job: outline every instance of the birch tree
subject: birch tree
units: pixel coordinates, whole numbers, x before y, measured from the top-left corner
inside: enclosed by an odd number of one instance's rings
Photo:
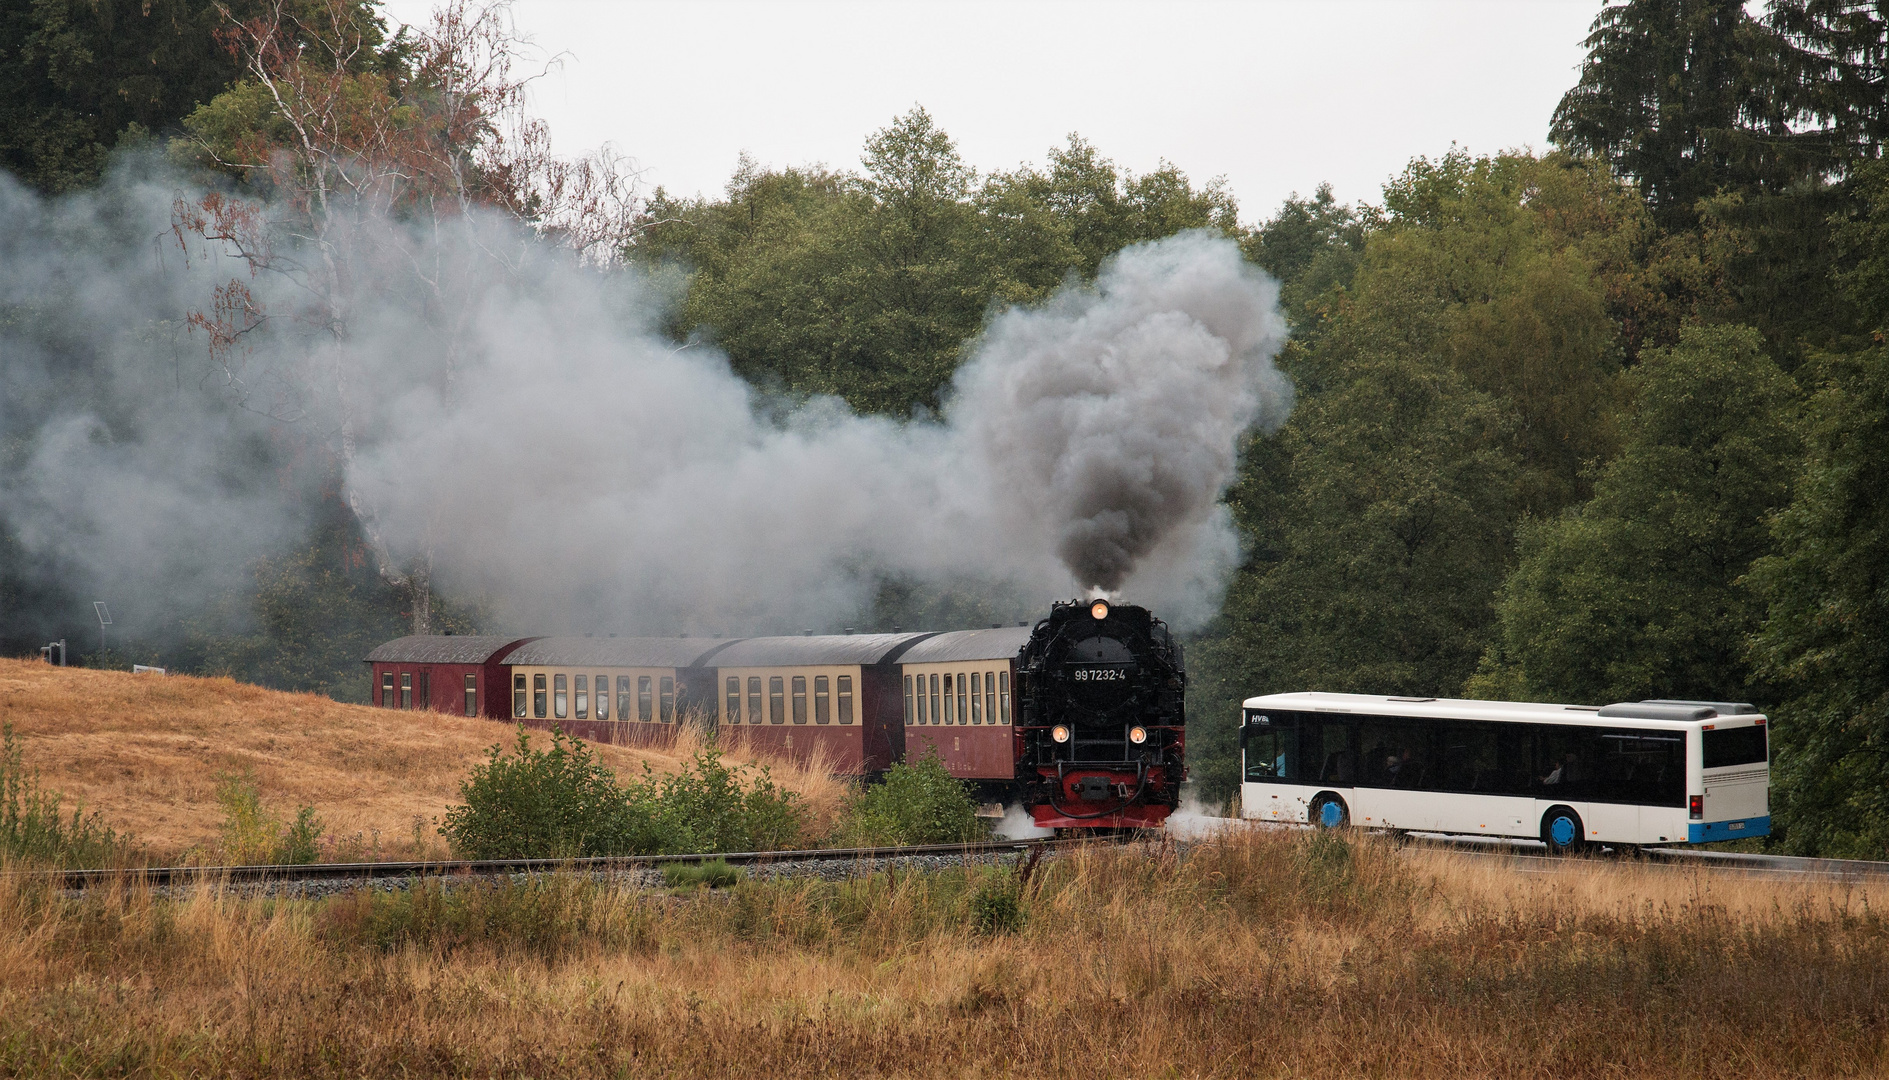
[[[204,335],[219,383],[243,406],[315,431],[344,479],[345,496],[367,539],[381,576],[410,603],[412,633],[430,633],[434,542],[430,528],[403,546],[387,535],[379,508],[346,480],[363,447],[368,403],[407,388],[385,384],[389,378],[428,381],[452,403],[475,299],[464,285],[471,270],[510,269],[517,261],[486,232],[460,226],[478,208],[500,211],[595,263],[608,263],[635,243],[639,201],[632,163],[608,151],[573,161],[553,156],[547,127],[524,110],[529,45],[512,30],[507,4],[454,0],[436,11],[428,28],[389,35],[374,8],[360,0],[272,0],[256,18],[230,20],[218,37],[241,62],[244,80],[190,116],[181,153],[239,180],[240,196],[214,191],[174,202],[172,233],[189,258],[234,257],[244,270],[219,286],[188,322]],[[406,296],[436,345],[430,356],[394,375],[365,363],[353,335],[364,304]]]

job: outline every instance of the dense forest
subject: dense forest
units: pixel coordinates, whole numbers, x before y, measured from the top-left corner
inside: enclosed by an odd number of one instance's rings
[[[639,276],[666,299],[664,334],[723,350],[740,376],[788,402],[826,394],[905,423],[930,418],[990,314],[1095,275],[1122,247],[1192,229],[1226,235],[1277,281],[1293,335],[1278,361],[1298,393],[1284,428],[1250,436],[1229,501],[1245,545],[1221,613],[1191,643],[1194,772],[1210,797],[1229,793],[1236,776],[1232,703],[1248,693],[1296,689],[1597,702],[1662,697],[1755,701],[1774,717],[1776,848],[1841,856],[1889,855],[1889,249],[1889,20],[1876,5],[1830,0],[1774,0],[1755,14],[1737,0],[1632,0],[1599,10],[1579,77],[1547,122],[1548,153],[1448,151],[1411,161],[1371,203],[1340,204],[1325,186],[1244,221],[1230,192],[1167,167],[1134,175],[1074,133],[1039,166],[980,172],[921,107],[867,137],[858,172],[739,163],[720,197],[682,198],[659,189],[624,206],[603,162],[557,164],[540,152],[542,132],[502,126],[515,84],[467,80],[451,33],[389,35],[371,3],[214,4],[203,0],[7,0],[0,26],[0,165],[46,197],[82,191],[160,158],[237,191],[301,201],[312,218],[323,170],[341,156],[460,164],[402,172],[401,213],[438,213],[444,204],[493,206],[581,249],[601,273]],[[175,665],[351,697],[364,644],[411,627],[476,628],[479,598],[426,593],[419,567],[394,566],[318,459],[293,466],[303,532],[246,568],[246,585],[173,640],[116,646],[89,662],[120,662],[138,649]],[[0,506],[0,638],[12,654],[64,631],[81,641],[86,605]],[[309,152],[302,125],[261,88],[290,72],[297,37],[338,57],[329,74],[384,125],[336,125],[338,155]],[[919,582],[886,580],[867,623],[981,622],[988,604]],[[31,457],[35,389],[11,382],[0,432],[0,491]],[[0,332],[58,352],[41,310],[1,297]],[[270,38],[230,33],[270,16]]]

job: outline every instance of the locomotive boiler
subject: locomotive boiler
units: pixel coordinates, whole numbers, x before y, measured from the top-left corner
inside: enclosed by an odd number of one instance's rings
[[[1158,828],[1178,804],[1180,786],[1185,777],[1184,665],[1181,648],[1165,624],[1146,609],[1099,600],[1053,604],[1050,616],[1038,623],[1018,658],[1017,786],[1038,827],[1061,829]]]

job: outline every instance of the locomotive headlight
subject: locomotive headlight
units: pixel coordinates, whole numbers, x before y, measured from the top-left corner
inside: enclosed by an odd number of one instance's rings
[[[1108,617],[1110,609],[1108,602],[1104,599],[1097,599],[1092,604],[1090,609],[1092,617],[1097,620],[1102,620]]]
[[[1051,736],[1054,742],[1059,743],[1065,743],[1069,741],[1071,736],[1070,728],[1065,725],[1057,725],[1052,729]]]
[[[1130,729],[1128,735],[1129,741],[1134,744],[1139,745],[1145,743],[1147,739],[1147,732],[1145,728],[1140,726],[1135,726]]]

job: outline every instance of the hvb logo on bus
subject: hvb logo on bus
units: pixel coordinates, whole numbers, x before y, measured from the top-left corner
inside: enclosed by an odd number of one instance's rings
[[[1072,672],[1072,681],[1082,682],[1127,681],[1127,672],[1120,669],[1098,669],[1078,669]]]

